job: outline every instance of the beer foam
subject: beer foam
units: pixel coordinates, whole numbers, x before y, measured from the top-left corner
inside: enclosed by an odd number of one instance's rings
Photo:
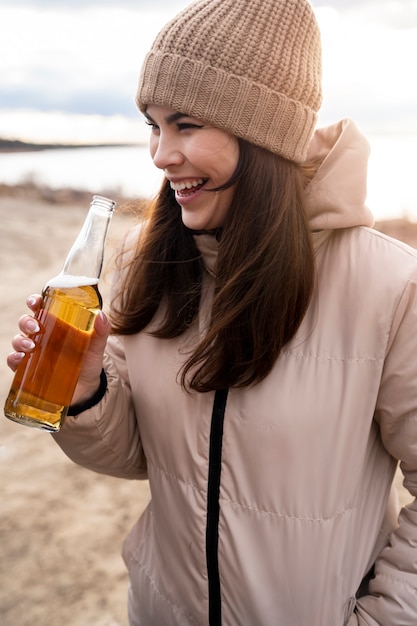
[[[46,283],[45,288],[49,287],[54,288],[71,288],[87,286],[93,286],[98,284],[98,280],[97,277],[77,276],[70,275],[64,274],[59,274],[59,275],[51,279]]]

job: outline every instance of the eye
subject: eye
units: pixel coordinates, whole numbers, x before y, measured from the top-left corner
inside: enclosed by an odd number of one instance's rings
[[[198,129],[203,128],[203,125],[200,125],[195,123],[187,122],[182,122],[184,123],[179,123],[178,122],[177,127],[179,131],[193,129]]]
[[[147,118],[145,118],[145,124],[150,127],[152,131],[158,131],[159,129],[158,125],[154,123],[151,119]]]

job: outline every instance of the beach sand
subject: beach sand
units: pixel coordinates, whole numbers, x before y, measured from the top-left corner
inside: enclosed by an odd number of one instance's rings
[[[126,481],[95,474],[75,465],[67,459],[49,435],[14,423],[0,416],[0,624],[4,626],[127,626],[127,575],[120,554],[123,539],[145,506],[149,496],[147,482]],[[63,261],[81,226],[88,209],[89,195],[37,193],[35,189],[7,188],[0,188],[0,283],[2,287],[0,349],[0,399],[3,404],[13,376],[5,362],[12,336],[17,333],[17,317],[26,312],[25,301],[29,294],[40,291],[45,282],[60,271]],[[106,267],[110,267],[116,243],[133,221],[122,214],[118,209],[110,226]],[[417,226],[400,220],[381,225],[381,229],[403,239],[412,245],[417,245]],[[104,299],[108,291],[108,271],[105,270],[100,286]],[[401,499],[405,502],[410,499],[401,486],[401,477],[398,473],[397,482]]]
[[[122,541],[149,499],[147,482],[125,481],[95,474],[73,464],[62,452],[47,433],[16,424],[0,416],[0,625],[8,626],[127,626],[127,574],[120,555]],[[47,202],[32,192],[0,195],[0,283],[2,287],[0,349],[0,396],[2,407],[13,375],[4,363],[12,336],[17,333],[17,317],[26,312],[25,299],[29,294],[40,291],[47,280],[58,273],[87,213],[90,196],[72,203],[70,193],[63,203]],[[110,226],[105,266],[110,265],[115,243],[131,223],[129,219],[119,215],[117,209]],[[100,287],[104,299],[108,289],[108,274],[105,269]]]

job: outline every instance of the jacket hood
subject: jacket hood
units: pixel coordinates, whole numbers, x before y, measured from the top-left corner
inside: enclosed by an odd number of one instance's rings
[[[350,119],[345,119],[328,127],[316,130],[314,134],[308,150],[307,160],[319,160],[321,164],[314,177],[306,188],[306,210],[312,230],[328,230],[359,226],[373,226],[374,218],[371,212],[365,204],[367,192],[367,165],[370,152],[369,144],[364,136]]]

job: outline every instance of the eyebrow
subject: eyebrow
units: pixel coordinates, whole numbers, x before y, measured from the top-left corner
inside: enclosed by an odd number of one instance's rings
[[[174,123],[180,119],[184,117],[192,117],[188,115],[180,112],[176,112],[169,115],[165,118],[165,122],[169,125],[173,124]],[[150,121],[154,121],[147,111],[146,110],[144,114]]]

